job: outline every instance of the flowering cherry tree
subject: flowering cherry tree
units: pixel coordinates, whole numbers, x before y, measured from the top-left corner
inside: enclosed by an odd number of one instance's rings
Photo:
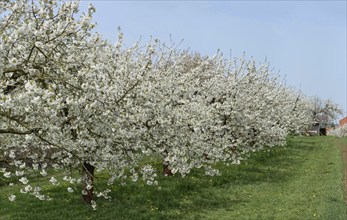
[[[313,97],[312,99],[311,97],[312,109],[312,113],[314,120],[322,126],[325,127],[332,125],[334,122],[343,112],[342,108],[338,105],[334,103],[330,99],[324,100],[318,97]]]
[[[124,51],[120,48],[122,38],[120,34],[118,44],[114,47],[101,39],[99,35],[92,33],[93,24],[90,20],[95,9],[91,7],[77,19],[78,2],[64,2],[47,0],[33,1],[22,0],[1,2],[1,10],[4,14],[0,26],[1,45],[0,122],[1,141],[0,146],[1,158],[15,170],[3,170],[6,177],[16,176],[24,186],[22,192],[31,193],[41,199],[48,199],[37,188],[36,192],[30,185],[28,170],[38,171],[43,176],[47,175],[48,167],[61,168],[70,168],[83,167],[83,197],[86,202],[92,202],[94,169],[109,169],[113,179],[122,177],[125,170],[137,165],[136,159],[142,145],[138,137],[142,131],[133,124],[135,119],[131,112],[136,106],[132,105],[131,98],[127,98],[150,68],[152,45],[149,45],[146,51],[140,51],[138,45]],[[142,170],[146,179],[152,180],[151,168],[145,166]],[[58,184],[57,179],[53,177],[49,180],[53,184]],[[66,177],[71,182],[76,181]]]
[[[331,130],[329,130],[327,131],[327,135],[341,137],[346,137],[347,135],[347,125],[345,124],[341,126],[339,126]]]

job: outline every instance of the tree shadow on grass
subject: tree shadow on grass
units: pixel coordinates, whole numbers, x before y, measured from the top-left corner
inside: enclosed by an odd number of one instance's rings
[[[253,184],[256,182],[270,182],[272,183],[288,181],[296,172],[295,168],[306,161],[305,155],[317,149],[315,141],[302,142],[300,139],[300,142],[296,141],[290,141],[286,147],[281,147],[275,148],[270,151],[263,151],[254,153],[246,160],[239,165],[228,168],[222,170],[223,174],[213,180],[215,184],[213,185],[234,184],[244,185]]]

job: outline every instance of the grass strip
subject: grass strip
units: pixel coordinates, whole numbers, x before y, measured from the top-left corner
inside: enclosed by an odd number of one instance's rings
[[[203,176],[200,171],[196,170],[189,176],[184,178],[176,177],[159,177],[159,186],[150,186],[140,183],[130,183],[125,186],[115,186],[111,202],[101,199],[97,199],[98,209],[94,212],[89,206],[82,204],[78,187],[74,193],[68,193],[66,189],[67,185],[53,186],[47,184],[44,188],[54,199],[50,201],[40,201],[35,198],[17,193],[18,189],[6,186],[0,187],[0,220],[15,219],[39,220],[44,219],[182,219],[328,219],[343,220],[347,219],[346,205],[344,200],[343,165],[339,144],[342,140],[332,137],[289,137],[287,146],[275,148],[271,151],[263,151],[252,154],[249,159],[244,161],[239,165],[218,165],[223,175],[216,177]],[[14,191],[18,197],[15,202],[8,201],[7,196]],[[96,190],[106,184],[102,179],[97,180]]]

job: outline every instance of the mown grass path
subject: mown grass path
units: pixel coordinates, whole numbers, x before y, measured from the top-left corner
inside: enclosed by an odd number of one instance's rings
[[[336,139],[336,144],[341,147],[341,152],[344,163],[344,172],[345,180],[344,178],[345,194],[345,201],[347,206],[347,138],[342,138],[340,139]]]
[[[124,187],[114,186],[113,200],[109,202],[98,198],[98,209],[93,211],[87,206],[82,204],[78,190],[71,194],[66,191],[66,186],[62,184],[57,188],[47,184],[44,188],[55,200],[43,202],[31,197],[21,195],[17,193],[17,199],[13,204],[7,200],[7,195],[15,191],[12,187],[0,187],[0,220],[11,219],[110,219],[267,219],[310,219],[347,220],[347,214],[344,193],[344,167],[341,155],[341,150],[347,139],[339,139],[332,137],[290,137],[287,147],[279,147],[272,150],[254,153],[240,165],[227,166],[219,165],[222,175],[217,177],[208,177],[201,175],[201,171],[195,171],[188,178],[170,177],[159,177],[159,186],[148,186],[141,183],[130,183]],[[100,188],[104,183],[103,179],[97,179],[96,188]],[[159,170],[160,161],[156,162]],[[39,179],[38,184],[43,183]]]

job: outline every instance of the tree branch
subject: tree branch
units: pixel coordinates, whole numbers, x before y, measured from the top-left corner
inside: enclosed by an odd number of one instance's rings
[[[23,131],[17,130],[10,128],[6,129],[0,129],[0,134],[7,134],[5,133],[10,134],[15,134],[22,135],[34,133],[33,132],[32,130],[28,131]]]

